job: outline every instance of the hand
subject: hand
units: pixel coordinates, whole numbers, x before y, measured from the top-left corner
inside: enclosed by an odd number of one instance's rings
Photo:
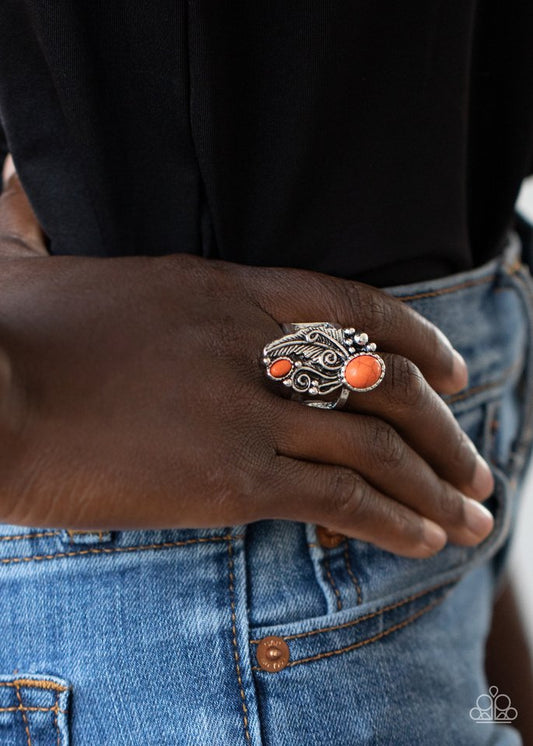
[[[451,393],[465,387],[467,370],[438,329],[400,302],[371,287],[300,270],[254,268],[184,255],[161,257],[94,258],[25,256],[0,260],[0,347],[4,350],[0,372],[0,521],[29,525],[77,528],[213,527],[273,518],[315,522],[405,556],[425,557],[439,550],[447,540],[472,546],[492,530],[492,516],[477,503],[493,491],[492,475],[436,392]],[[260,361],[263,345],[282,334],[278,323],[320,319],[362,327],[376,343],[388,367],[384,381],[375,391],[351,395],[348,411],[322,411],[285,399],[266,380]],[[24,244],[36,230],[29,222],[20,238]]]

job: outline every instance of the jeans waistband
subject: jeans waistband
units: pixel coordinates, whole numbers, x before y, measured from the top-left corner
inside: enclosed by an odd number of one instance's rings
[[[428,298],[437,296],[455,290],[466,290],[479,284],[488,282],[500,272],[513,274],[522,265],[521,258],[522,248],[520,238],[516,232],[510,231],[507,237],[507,241],[501,254],[483,265],[460,273],[456,273],[439,278],[427,280],[384,288],[385,291],[406,301],[419,299],[423,296]]]

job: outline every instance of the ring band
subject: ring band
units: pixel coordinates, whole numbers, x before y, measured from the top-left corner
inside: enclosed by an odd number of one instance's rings
[[[346,403],[350,391],[366,392],[378,387],[385,374],[385,362],[376,352],[376,343],[369,342],[368,335],[353,328],[342,328],[330,322],[311,322],[284,324],[285,335],[267,344],[263,350],[263,364],[270,379],[281,383],[292,390],[293,396],[306,405],[327,409],[339,408]]]

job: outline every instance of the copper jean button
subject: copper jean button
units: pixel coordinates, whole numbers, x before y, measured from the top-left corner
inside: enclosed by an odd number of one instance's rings
[[[285,668],[289,662],[290,654],[289,648],[286,642],[281,637],[273,636],[263,638],[258,644],[256,653],[259,666],[264,670],[270,672],[276,672]]]
[[[345,536],[339,533],[333,531],[323,526],[317,525],[316,530],[317,539],[322,547],[329,548],[333,548],[339,545],[345,538]]]

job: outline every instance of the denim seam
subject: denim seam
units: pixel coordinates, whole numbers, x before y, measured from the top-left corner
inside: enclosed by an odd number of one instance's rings
[[[449,404],[464,400],[484,391],[500,386],[506,383],[510,375],[523,366],[523,361],[518,362],[506,369],[501,377],[493,381],[470,388],[465,391],[455,395],[447,396],[445,399]]]
[[[68,687],[62,686],[51,681],[28,679],[17,679],[13,681],[0,681],[0,687],[25,688],[27,687],[41,689],[50,689],[59,692],[63,692],[68,691]]]
[[[0,560],[0,564],[9,564],[59,559],[78,556],[102,554],[128,553],[152,550],[167,549],[200,543],[220,542],[235,539],[243,538],[244,535],[231,535],[212,537],[201,537],[194,539],[172,542],[166,542],[157,544],[141,545],[135,545],[124,547],[105,547],[68,552],[63,552],[46,555],[37,555],[22,557],[4,558]]]
[[[429,291],[406,295],[394,296],[404,302],[438,296],[453,293],[458,291],[490,282],[497,277],[495,273],[490,274],[490,275],[470,281],[465,281],[456,285],[453,285],[433,291]]]
[[[0,541],[11,541],[28,539],[32,539],[58,536],[61,532],[59,531],[48,531],[44,532],[34,533],[29,533],[14,535],[0,535]]]
[[[523,469],[533,432],[533,406],[530,401],[531,397],[531,385],[527,384],[526,395],[529,391],[528,402],[522,420],[520,433],[514,449],[511,464],[511,482],[517,485],[519,472]],[[531,337],[531,332],[533,324],[533,293],[530,269],[527,265],[522,264],[519,271],[514,279],[514,287],[521,300],[529,322],[528,327],[529,336],[528,343],[528,352],[525,371],[529,373],[528,378],[531,377],[531,367],[533,363],[533,357]]]
[[[56,729],[57,735],[56,746],[61,746],[61,735],[59,727],[58,715],[59,707],[59,699],[60,693],[56,690],[56,700],[54,710],[54,724]]]
[[[305,663],[313,662],[320,659],[349,652],[379,640],[386,636],[407,626],[442,602],[447,597],[448,592],[441,597],[435,599],[424,607],[416,612],[406,619],[369,638],[344,647],[328,651],[304,658],[288,662],[286,668]],[[259,666],[255,666],[253,670],[261,670]]]
[[[324,570],[336,597],[336,604],[339,611],[343,609],[341,595],[339,590],[334,580],[331,572],[329,560],[326,556],[324,559]]]
[[[30,732],[29,727],[29,723],[27,715],[23,704],[19,686],[15,684],[15,691],[17,699],[19,703],[19,707],[22,717],[25,731],[27,739],[27,746],[32,746],[32,741]]]
[[[58,703],[56,700],[56,704],[50,707],[26,706],[22,706],[0,707],[0,712],[15,712],[19,711],[30,712],[51,712],[64,714],[68,714],[68,710],[64,710],[58,707]],[[59,692],[57,695],[57,700],[59,697]]]
[[[403,606],[410,602],[422,597],[442,587],[453,584],[459,580],[459,577],[452,579],[448,579],[433,586],[375,611],[352,621],[326,627],[318,628],[308,631],[291,635],[280,636],[285,640],[297,639],[323,633],[347,628],[358,625],[362,622],[380,615],[386,612]],[[260,640],[250,640],[250,644],[259,644]]]
[[[416,293],[405,295],[394,296],[403,301],[409,301],[442,295],[451,293],[490,282],[497,277],[497,271],[490,274],[473,280],[468,280],[433,291],[423,291]],[[519,274],[525,265],[520,260],[516,260],[513,264],[507,267],[503,265],[502,269],[506,275],[511,276]]]
[[[232,631],[232,640],[237,677],[240,690],[240,694],[243,716],[243,720],[246,742],[251,743],[251,739],[248,726],[248,711],[246,703],[246,697],[243,685],[240,666],[238,645],[236,635],[235,593],[233,567],[234,567],[233,550],[232,537],[229,537],[227,542],[228,550],[228,562],[229,592],[231,613]]]
[[[352,569],[351,564],[349,553],[349,547],[348,540],[346,537],[344,540],[344,557],[347,571],[355,587],[357,594],[357,603],[359,606],[362,602],[362,595],[361,588],[359,582]]]

